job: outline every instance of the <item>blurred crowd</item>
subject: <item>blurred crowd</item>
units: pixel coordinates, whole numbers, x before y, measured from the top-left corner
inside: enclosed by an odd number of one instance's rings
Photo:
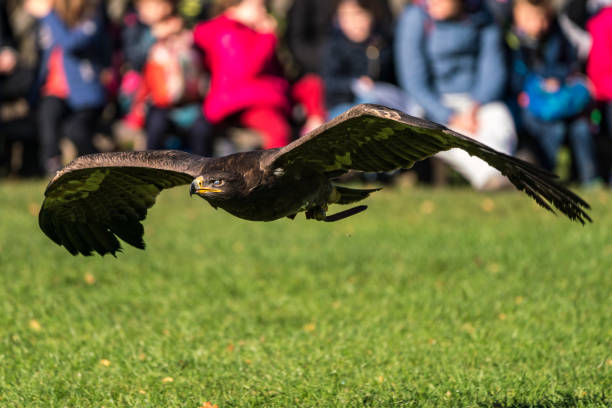
[[[212,157],[246,149],[281,147],[359,103],[378,103],[447,125],[503,152],[526,159],[585,186],[611,185],[612,173],[612,0],[388,0],[0,0],[0,176],[50,176],[75,155],[104,151],[174,148]],[[456,149],[438,154],[435,159],[460,173],[475,189],[490,190],[504,188],[508,181],[484,162]],[[425,180],[429,171],[422,164],[418,172]]]

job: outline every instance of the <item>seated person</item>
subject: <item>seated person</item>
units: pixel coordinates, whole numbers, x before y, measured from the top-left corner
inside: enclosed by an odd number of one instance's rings
[[[219,0],[216,4],[219,15],[211,20],[197,25],[194,31],[195,43],[204,51],[204,62],[211,76],[209,93],[204,101],[203,110],[206,117],[212,124],[220,124],[231,119],[237,119],[242,126],[256,130],[261,134],[264,148],[274,148],[286,145],[290,140],[291,130],[288,117],[290,112],[289,83],[282,75],[275,55],[277,43],[276,22],[266,9],[263,0]]]
[[[391,42],[381,29],[383,22],[376,20],[376,2],[369,0],[340,0],[336,11],[338,26],[332,33],[330,38],[323,49],[324,63],[322,70],[326,88],[327,103],[330,117],[335,117],[358,103],[379,103],[402,110],[407,110],[407,100],[402,90],[391,84],[394,80],[393,52]]]
[[[511,91],[519,106],[519,120],[523,129],[536,144],[542,166],[551,171],[555,169],[558,151],[563,142],[567,138],[572,149],[579,181],[584,184],[593,181],[596,175],[596,168],[592,136],[590,130],[588,117],[584,113],[591,100],[585,79],[579,72],[579,64],[574,47],[568,42],[556,21],[548,0],[515,0],[513,7],[513,25],[508,37],[509,41],[512,72],[511,81]]]
[[[423,110],[426,117],[467,135],[501,152],[512,154],[516,143],[516,134],[512,117],[508,109],[500,100],[505,90],[507,75],[500,30],[483,10],[472,13],[465,11],[463,0],[428,0],[425,8],[415,5],[407,6],[398,22],[396,40],[397,71],[400,84]],[[497,189],[508,183],[496,169],[456,148],[436,155],[458,170],[476,189]]]
[[[137,7],[139,14],[146,15],[151,23],[151,32],[156,39],[150,48],[142,69],[144,94],[148,104],[145,123],[147,149],[167,149],[166,140],[169,129],[178,131],[177,135],[188,134],[188,139],[185,147],[193,153],[210,157],[213,153],[212,128],[204,117],[199,105],[204,96],[205,78],[200,56],[193,47],[193,36],[191,31],[183,28],[182,19],[177,15],[173,0],[139,0]],[[163,30],[159,29],[159,25],[164,26]]]

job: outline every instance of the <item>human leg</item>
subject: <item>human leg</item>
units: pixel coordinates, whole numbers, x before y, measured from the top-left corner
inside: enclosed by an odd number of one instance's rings
[[[66,134],[74,143],[79,155],[90,154],[96,152],[96,149],[93,144],[93,138],[96,126],[99,119],[100,111],[99,109],[83,109],[71,112],[67,118],[65,130]]]
[[[536,143],[540,150],[539,158],[543,167],[551,171],[555,169],[557,156],[558,151],[564,139],[566,132],[566,124],[562,121],[545,121],[535,117],[531,113],[524,109],[521,113],[522,121],[523,126],[529,135]]]
[[[581,183],[587,183],[593,180],[596,176],[596,163],[593,139],[587,118],[580,117],[571,121],[568,125],[568,136],[571,147],[573,151],[573,156],[576,162],[576,169],[578,173],[578,178]]]
[[[167,131],[170,125],[169,110],[152,106],[150,106],[147,112],[145,124],[146,138],[146,146],[147,150],[163,149]]]
[[[40,164],[47,174],[54,174],[61,166],[61,151],[59,146],[60,138],[60,131],[61,123],[68,110],[65,101],[56,97],[43,97],[39,104],[38,111],[38,119],[40,143]]]
[[[213,155],[213,127],[207,120],[200,111],[199,115],[191,126],[189,133],[189,142],[192,153],[209,157]]]
[[[480,106],[477,113],[478,131],[474,134],[467,135],[490,147],[507,154],[513,154],[516,144],[516,133],[512,117],[507,107],[503,103],[496,102]],[[451,150],[439,153],[438,157],[446,161],[469,181],[471,185],[477,189],[490,188],[488,183],[497,178],[503,179],[500,172],[481,159],[471,156],[466,152],[460,149],[451,149]],[[463,101],[454,100],[455,105]],[[459,129],[454,129],[461,133],[466,133]]]
[[[246,110],[241,114],[240,119],[241,123],[245,126],[253,129],[261,133],[263,140],[263,148],[268,149],[280,147],[284,146],[289,143],[291,130],[287,118],[278,109],[267,107],[255,107]]]

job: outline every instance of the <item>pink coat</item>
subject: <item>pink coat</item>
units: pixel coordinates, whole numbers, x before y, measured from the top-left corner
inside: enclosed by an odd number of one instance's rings
[[[595,88],[595,95],[598,100],[604,100],[608,101],[612,100],[612,7],[607,7],[601,11],[587,23],[587,28],[592,37],[592,46],[587,63],[587,73]]]
[[[203,110],[206,116],[211,122],[216,123],[239,111],[253,107],[273,107],[288,111],[290,107],[288,95],[289,83],[277,73],[275,52],[277,41],[276,35],[271,33],[260,33],[228,17],[222,15],[211,20],[197,25],[194,31],[194,42],[205,52],[205,63],[211,74],[210,90],[204,102]]]

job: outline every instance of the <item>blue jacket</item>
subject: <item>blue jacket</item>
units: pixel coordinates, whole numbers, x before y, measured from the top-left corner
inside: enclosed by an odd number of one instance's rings
[[[110,54],[110,43],[106,32],[104,15],[100,12],[70,30],[55,13],[51,12],[40,20],[39,44],[42,54],[37,90],[46,82],[50,54],[57,46],[63,50],[63,65],[69,89],[68,104],[72,109],[100,108],[106,102],[105,91],[100,80],[101,71],[107,65]]]
[[[427,117],[437,122],[446,123],[454,112],[442,104],[442,95],[452,93],[469,93],[474,101],[484,104],[501,98],[505,89],[507,76],[500,30],[486,13],[482,12],[467,15],[460,20],[433,21],[420,6],[408,6],[401,15],[397,26],[396,45],[397,74],[400,84],[425,111]]]

